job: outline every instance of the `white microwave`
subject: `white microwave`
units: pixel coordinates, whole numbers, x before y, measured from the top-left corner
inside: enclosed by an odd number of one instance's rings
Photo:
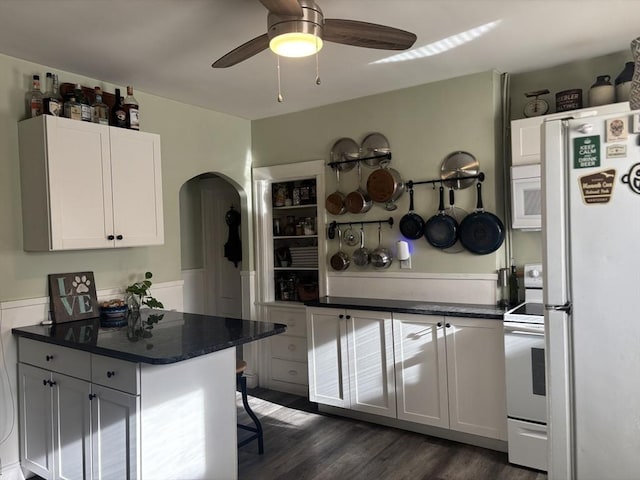
[[[541,164],[517,165],[511,166],[512,225],[513,229],[534,230],[541,230],[541,224],[542,198],[541,183]]]

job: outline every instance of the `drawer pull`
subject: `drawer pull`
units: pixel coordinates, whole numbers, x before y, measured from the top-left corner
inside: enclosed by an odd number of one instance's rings
[[[46,383],[48,383],[49,386],[52,387],[55,385],[56,385],[58,384],[54,381],[47,380]]]
[[[110,378],[114,376],[115,376],[116,372],[114,371],[107,371],[107,377]]]
[[[298,374],[299,373],[295,370],[289,370],[288,373],[293,376],[297,376]]]
[[[294,344],[290,344],[288,347],[289,352],[290,351],[292,351],[296,350],[296,346]]]
[[[89,399],[90,400],[94,400],[92,399],[96,398],[96,394],[91,393],[91,394],[88,395]]]
[[[52,355],[45,355],[47,356],[45,358],[48,363],[50,361],[53,360],[54,356]]]
[[[43,385],[46,386],[48,381],[49,380],[44,379],[43,381]]]
[[[442,322],[437,322],[437,327],[442,327]]]

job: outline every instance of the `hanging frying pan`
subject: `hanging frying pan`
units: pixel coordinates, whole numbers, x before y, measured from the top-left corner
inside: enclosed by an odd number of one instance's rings
[[[448,248],[454,245],[458,237],[458,224],[454,218],[445,213],[444,200],[444,187],[441,185],[439,189],[439,206],[438,213],[427,220],[424,227],[424,234],[428,243],[437,248]]]
[[[482,202],[481,187],[481,182],[477,182],[477,210],[466,216],[460,225],[459,232],[460,241],[467,250],[473,253],[482,255],[491,253],[495,251],[500,247],[504,240],[505,233],[503,223],[496,215],[484,211]]]
[[[454,189],[450,187],[449,194],[449,206],[446,210],[445,213],[455,219],[459,226],[462,221],[467,215],[469,213],[467,211],[459,207],[455,206],[455,200]],[[460,242],[459,237],[456,242],[450,247],[443,249],[444,252],[449,253],[459,253],[464,251],[464,247]],[[459,227],[458,228],[458,234],[459,232]]]
[[[409,191],[410,201],[409,212],[402,217],[399,224],[399,228],[402,235],[409,240],[414,240],[418,239],[423,235],[424,223],[424,219],[419,215],[414,212],[414,206],[413,187]]]

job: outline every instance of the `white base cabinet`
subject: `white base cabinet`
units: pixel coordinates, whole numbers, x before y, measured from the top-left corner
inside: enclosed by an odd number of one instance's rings
[[[396,417],[396,403],[393,357],[392,321],[390,313],[382,312],[310,308],[307,312],[307,325],[309,364],[309,393],[311,401],[389,417]]]
[[[405,314],[394,314],[394,329],[398,407],[398,418],[410,421],[506,441],[506,400],[503,329],[501,321],[472,318],[445,317]]]
[[[159,135],[44,115],[19,122],[19,141],[20,153],[24,249],[28,251],[44,251],[125,247],[160,244],[164,243],[160,139]]]

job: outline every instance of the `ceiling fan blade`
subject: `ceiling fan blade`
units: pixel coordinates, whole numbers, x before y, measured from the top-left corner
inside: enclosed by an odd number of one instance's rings
[[[326,41],[369,48],[396,50],[405,50],[411,47],[417,39],[416,35],[410,32],[387,26],[365,22],[341,19],[325,19],[325,23],[323,29],[323,39]]]
[[[267,34],[263,34],[253,39],[234,49],[216,61],[212,65],[213,68],[226,68],[232,66],[253,56],[268,48],[269,44],[269,39]]]
[[[279,16],[293,16],[302,17],[303,13],[302,9],[297,0],[259,0],[263,5],[270,12],[275,14]]]

